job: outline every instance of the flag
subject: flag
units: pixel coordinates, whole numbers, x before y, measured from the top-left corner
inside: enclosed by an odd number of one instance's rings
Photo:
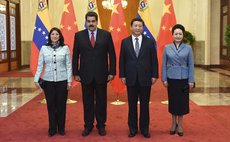
[[[33,76],[36,72],[38,61],[39,52],[42,46],[48,42],[48,35],[51,28],[51,26],[49,14],[47,3],[47,1],[45,0],[39,0],[38,8],[38,12],[37,12],[35,24],[33,36],[31,51],[30,60],[30,69],[33,74]]]
[[[70,49],[70,50],[71,60],[72,58],[73,50],[74,38],[75,32],[79,31],[78,30],[78,28],[75,16],[72,0],[65,0],[64,2],[64,6],[62,16],[60,27],[60,28],[65,40],[65,44],[67,44]],[[73,78],[73,85],[74,87],[77,83]]]
[[[128,32],[126,26],[125,18],[122,7],[121,0],[114,0],[114,3],[111,15],[110,25],[109,27],[109,31],[111,32],[115,48],[117,63],[119,63],[119,56],[120,52],[121,40],[128,36]],[[111,83],[112,87],[116,93],[118,95],[119,95],[125,91],[125,86],[121,81],[119,77],[119,75],[116,75],[114,79]],[[116,68],[116,72],[119,73],[119,67],[117,64]]]
[[[92,11],[98,14],[98,23],[97,27],[101,28],[101,24],[99,15],[98,11],[97,4],[96,0],[88,0],[88,11]],[[86,27],[86,26],[85,25],[85,27]]]
[[[173,42],[172,34],[171,32],[172,28],[176,23],[176,19],[173,6],[172,0],[165,0],[163,8],[163,13],[161,21],[160,28],[157,41],[158,48],[157,51],[158,58],[159,72],[160,74],[158,75],[162,76],[162,58],[165,45]]]
[[[156,42],[154,37],[153,36],[153,26],[151,20],[150,12],[147,0],[140,0],[139,5],[138,12],[136,17],[141,19],[145,22],[143,34],[149,38],[151,38],[155,41],[154,42],[156,48]]]

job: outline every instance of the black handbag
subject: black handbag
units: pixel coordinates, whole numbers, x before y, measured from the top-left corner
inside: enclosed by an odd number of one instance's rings
[[[184,94],[188,95],[189,93],[189,84],[186,84],[183,88],[183,90]]]
[[[44,80],[41,78],[39,78],[38,82],[41,88],[44,89],[45,84],[45,80]]]

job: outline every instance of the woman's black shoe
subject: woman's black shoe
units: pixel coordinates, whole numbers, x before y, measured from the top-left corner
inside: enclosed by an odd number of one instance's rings
[[[176,132],[176,130],[172,131],[171,129],[170,131],[170,135],[174,135]]]
[[[183,136],[183,132],[178,132],[176,133],[180,136]]]
[[[172,130],[170,130],[170,135],[174,135],[176,132],[176,130],[178,126],[178,125],[177,123],[174,131]]]

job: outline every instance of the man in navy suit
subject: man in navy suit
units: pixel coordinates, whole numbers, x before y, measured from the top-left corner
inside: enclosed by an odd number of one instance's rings
[[[97,123],[96,127],[98,128],[99,135],[104,136],[106,135],[105,126],[106,118],[107,110],[106,112],[107,104],[107,82],[113,79],[116,72],[116,57],[113,43],[111,34],[104,30],[97,28],[98,20],[98,15],[94,12],[88,12],[85,16],[86,23],[87,29],[77,32],[75,35],[73,54],[73,62],[72,60],[74,80],[81,82],[82,88],[82,94],[84,110],[84,125],[85,129],[82,133],[82,136],[87,136],[92,130],[94,126],[94,116],[96,116]],[[109,58],[109,63],[107,62]]]
[[[156,51],[156,47],[154,45],[154,40],[146,37],[142,34],[144,27],[144,21],[138,18],[134,18],[131,22],[131,28],[132,35],[122,40],[120,54],[119,66],[120,72],[120,77],[123,83],[127,85],[128,100],[129,106],[128,121],[128,125],[130,130],[129,137],[133,137],[137,134],[138,130],[138,123],[137,108],[138,96],[140,101],[140,118],[139,125],[141,133],[144,137],[149,138],[151,137],[149,130],[149,103],[151,90],[151,86],[155,83],[158,77],[158,63]]]

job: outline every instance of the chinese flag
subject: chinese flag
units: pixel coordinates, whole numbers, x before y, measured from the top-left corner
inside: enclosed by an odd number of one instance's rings
[[[160,74],[158,75],[162,76],[162,58],[165,45],[166,45],[173,42],[172,34],[171,32],[172,28],[176,23],[176,19],[173,6],[172,0],[165,0],[163,8],[163,16],[162,16],[160,28],[157,41],[157,50],[158,58],[159,72]]]
[[[71,57],[72,59],[73,49],[73,45],[75,32],[79,31],[78,30],[78,28],[75,16],[72,0],[65,0],[64,2],[64,6],[62,16],[60,28],[64,37],[65,41],[65,45],[66,44],[69,46],[70,50]],[[77,81],[76,83],[73,79],[73,86],[76,85]]]
[[[116,56],[117,61],[115,62],[118,64],[119,62],[119,56],[120,52],[121,40],[128,36],[128,32],[126,28],[125,16],[124,15],[122,7],[121,0],[114,0],[114,3],[111,15],[110,25],[109,27],[109,31],[111,32],[115,48]],[[111,83],[111,85],[117,95],[119,95],[125,91],[125,86],[121,81],[119,77],[119,75],[116,75],[114,79]],[[119,73],[119,66],[117,65],[116,67],[116,72]]]

